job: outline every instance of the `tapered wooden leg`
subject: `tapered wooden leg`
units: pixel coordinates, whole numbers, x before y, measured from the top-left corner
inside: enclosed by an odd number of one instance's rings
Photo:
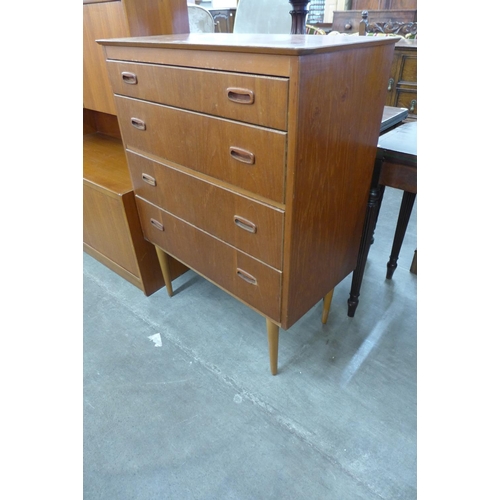
[[[167,254],[159,247],[155,246],[162,273],[164,279],[167,292],[170,298],[173,294],[172,282],[171,282],[169,266]]]
[[[333,295],[334,289],[331,290],[331,291],[326,294],[323,300],[323,304],[322,321],[323,324],[326,324],[328,317],[331,303]]]
[[[276,375],[277,373],[278,349],[279,339],[279,326],[274,323],[270,320],[266,318],[266,323],[268,336],[269,352],[270,364],[270,368],[272,375]]]

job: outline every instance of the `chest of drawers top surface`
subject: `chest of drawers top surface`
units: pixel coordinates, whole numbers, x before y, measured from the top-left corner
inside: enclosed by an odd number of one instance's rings
[[[359,37],[294,35],[240,34],[230,34],[220,33],[208,34],[193,33],[189,34],[164,35],[141,37],[132,37],[101,40],[96,41],[104,46],[143,47],[169,49],[177,49],[247,53],[259,53],[279,55],[289,55],[298,56],[308,54],[330,52],[344,49],[352,46],[394,44],[396,40],[386,37]]]

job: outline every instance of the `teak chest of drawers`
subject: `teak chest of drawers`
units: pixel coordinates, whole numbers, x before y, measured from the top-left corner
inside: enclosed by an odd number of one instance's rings
[[[157,247],[168,289],[171,295],[168,267],[161,255],[169,254],[263,315],[267,322],[271,373],[276,374],[279,328],[288,329],[319,301],[324,298],[323,323],[327,319],[333,288],[355,269],[395,40],[289,35],[187,34],[98,41],[103,45],[144,236]]]

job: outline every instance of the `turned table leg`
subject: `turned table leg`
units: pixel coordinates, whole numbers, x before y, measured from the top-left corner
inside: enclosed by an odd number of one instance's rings
[[[324,324],[326,324],[328,317],[331,303],[334,291],[334,289],[331,290],[331,291],[326,294],[323,300],[322,322]]]
[[[358,255],[356,267],[353,272],[350,296],[348,300],[348,316],[353,318],[359,302],[359,298],[361,285],[369,251],[373,236],[377,220],[380,207],[381,196],[383,193],[383,188],[378,184],[381,168],[383,161],[380,157],[376,159],[369,196],[361,240]]]
[[[416,196],[415,193],[404,191],[403,194],[400,210],[395,233],[393,244],[389,260],[387,264],[387,270],[386,279],[391,279],[397,266],[397,262],[408,224]]]
[[[169,266],[167,254],[159,247],[155,246],[160,266],[165,283],[166,289],[169,297],[172,297],[173,291]]]
[[[269,350],[270,368],[272,375],[276,375],[277,373],[278,350],[279,336],[279,326],[270,320],[266,318],[266,323],[267,329]]]

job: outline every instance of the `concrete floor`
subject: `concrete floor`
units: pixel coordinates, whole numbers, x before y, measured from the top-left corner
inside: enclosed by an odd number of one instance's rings
[[[274,377],[269,372],[265,319],[191,271],[174,282],[174,296],[169,299],[164,288],[148,298],[142,292],[84,253],[84,500],[105,500],[204,499],[209,500],[303,499],[368,500],[416,498],[417,330],[416,301],[417,277],[408,271],[417,245],[415,205],[393,281],[384,280],[402,192],[387,188],[365,273],[359,305],[354,319],[346,316],[351,275],[336,287],[327,326],[321,324],[321,302],[280,337],[278,375]]]

